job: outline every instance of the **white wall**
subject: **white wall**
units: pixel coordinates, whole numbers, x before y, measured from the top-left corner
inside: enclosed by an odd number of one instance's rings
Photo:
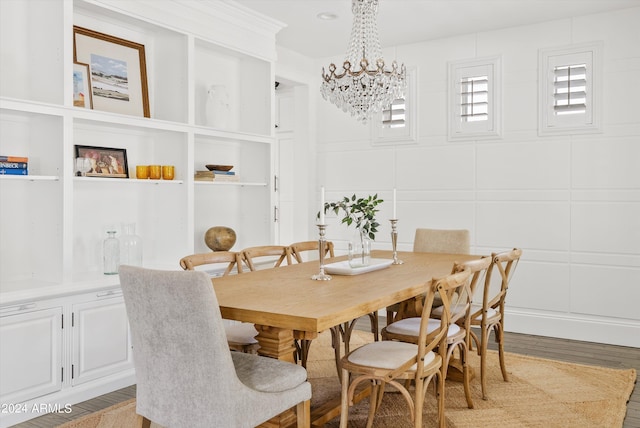
[[[640,7],[625,10],[400,46],[386,53],[390,60],[393,55],[409,66],[418,66],[418,140],[412,144],[372,146],[368,129],[319,96],[316,117],[318,160],[317,186],[325,185],[329,201],[354,193],[361,195],[378,193],[387,200],[379,217],[384,226],[376,240],[376,248],[390,248],[388,222],[392,188],[397,187],[400,249],[411,250],[415,227],[464,228],[471,230],[473,252],[483,254],[519,246],[525,251],[510,291],[506,329],[510,331],[640,347],[640,131],[640,86],[628,84],[640,75]],[[603,40],[604,100],[603,130],[602,134],[538,137],[538,49]],[[447,142],[447,61],[501,55],[503,67],[503,133],[501,139],[472,142]],[[340,242],[350,234],[334,222],[328,229],[328,238]],[[332,58],[316,62],[317,71],[334,61],[341,64],[342,58]]]

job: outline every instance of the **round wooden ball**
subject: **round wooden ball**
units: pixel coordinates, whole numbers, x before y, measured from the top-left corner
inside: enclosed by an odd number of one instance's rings
[[[236,241],[236,234],[234,230],[228,227],[220,226],[209,228],[205,233],[204,240],[207,246],[213,251],[227,251],[232,248]]]

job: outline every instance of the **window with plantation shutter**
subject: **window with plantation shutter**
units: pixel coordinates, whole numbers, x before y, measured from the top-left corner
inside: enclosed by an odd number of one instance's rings
[[[501,85],[501,62],[500,57],[491,57],[478,59],[449,62],[449,83],[448,134],[449,140],[470,140],[499,138],[501,133],[501,99],[500,95]]]
[[[405,97],[394,100],[391,105],[387,106],[382,113],[382,123],[383,127],[393,128],[404,127],[406,124],[406,113],[405,106],[406,108]]]
[[[381,145],[412,144],[416,142],[417,128],[416,112],[417,96],[417,81],[416,83],[417,70],[415,66],[413,67],[407,67],[407,87],[404,96],[393,101],[390,105],[386,106],[376,119],[371,121],[371,145]]]
[[[582,114],[586,113],[586,88],[587,84],[586,77],[586,64],[577,64],[575,65],[560,66],[554,68],[554,104],[553,108],[556,115],[575,114]]]
[[[600,42],[574,46],[541,50],[539,54],[539,76],[540,94],[539,131],[540,135],[566,134],[599,132],[600,73],[599,62],[601,46]]]

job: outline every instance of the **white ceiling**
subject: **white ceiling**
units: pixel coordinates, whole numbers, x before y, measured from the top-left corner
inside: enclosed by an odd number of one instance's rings
[[[476,32],[537,23],[570,17],[640,6],[640,0],[380,0],[378,15],[378,29],[382,48],[386,47]],[[352,23],[351,0],[235,0],[242,4],[288,25],[277,34],[277,44],[312,58],[321,58],[343,55],[346,51]],[[330,21],[318,19],[317,15],[323,12],[335,13],[339,18]]]

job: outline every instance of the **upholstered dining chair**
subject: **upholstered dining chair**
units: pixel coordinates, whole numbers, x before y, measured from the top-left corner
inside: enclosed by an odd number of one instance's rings
[[[465,254],[469,254],[470,250],[470,234],[468,230],[462,229],[439,229],[419,228],[415,231],[413,250],[415,252],[429,252],[442,253]]]
[[[195,254],[183,257],[180,261],[180,266],[185,270],[194,270],[199,266],[215,266],[221,264],[226,264],[226,268],[222,275],[227,276],[236,266],[238,273],[242,273],[242,267],[241,254],[236,252],[222,251],[215,251],[213,252]],[[230,349],[241,352],[256,354],[259,347],[258,341],[254,338],[258,333],[253,324],[234,321],[232,324],[225,324],[225,331]]]
[[[272,245],[266,245],[264,246],[256,246],[244,248],[241,252],[243,262],[246,264],[250,271],[254,271],[257,269],[256,264],[257,259],[273,261],[272,265],[270,267],[280,267],[285,261],[287,265],[292,264],[292,258],[290,246]]]
[[[515,248],[511,250],[492,254],[492,271],[497,271],[498,287],[492,287],[492,281],[486,281],[482,290],[482,306],[470,314],[470,326],[480,327],[480,339],[471,329],[470,338],[476,343],[481,360],[481,383],[483,399],[487,400],[486,375],[487,353],[487,346],[490,333],[493,329],[498,347],[499,361],[504,382],[509,380],[505,365],[504,354],[504,335],[505,303],[508,287],[522,254],[522,249]],[[471,341],[468,346],[471,347]]]
[[[139,424],[148,426],[151,421],[166,427],[254,427],[296,406],[298,427],[309,427],[311,388],[305,369],[297,365],[265,357],[230,351],[227,345],[217,299],[209,277],[205,272],[191,271],[161,271],[123,265],[119,269],[121,283],[132,336],[133,353],[137,384],[136,399],[136,411],[139,416]]]
[[[364,345],[344,356],[341,361],[342,375],[341,409],[340,428],[347,428],[349,408],[357,388],[361,382],[371,382],[370,406],[367,427],[370,427],[385,391],[385,385],[389,384],[398,390],[408,403],[412,419],[416,428],[422,427],[422,413],[427,388],[434,375],[437,379],[436,386],[439,426],[445,427],[444,403],[445,385],[444,364],[446,360],[446,343],[450,312],[450,297],[466,283],[471,274],[467,269],[430,282],[426,291],[423,309],[420,320],[419,334],[416,343],[392,340],[385,340]],[[443,309],[441,319],[435,322],[430,321],[430,315],[436,292],[441,296]],[[415,389],[413,399],[406,386],[410,380],[415,381]],[[397,380],[405,380],[405,386]]]
[[[447,347],[446,359],[444,363],[444,375],[447,376],[449,368],[453,361],[454,351],[458,349],[460,361],[464,390],[468,408],[474,407],[470,389],[470,370],[468,364],[468,346],[470,334],[470,318],[473,298],[477,284],[485,281],[489,276],[488,272],[493,258],[486,256],[479,259],[454,264],[452,273],[468,270],[471,274],[471,278],[455,291],[450,304],[450,317],[446,341]],[[382,329],[383,340],[399,340],[417,344],[421,319],[414,317],[396,321]],[[430,322],[435,325],[442,316],[444,309],[443,305],[432,309]]]
[[[413,248],[413,252],[428,252],[439,253],[470,254],[470,234],[468,230],[464,229],[443,229],[417,228],[415,232]],[[399,303],[386,308],[386,324],[388,325],[392,323],[400,307]]]

